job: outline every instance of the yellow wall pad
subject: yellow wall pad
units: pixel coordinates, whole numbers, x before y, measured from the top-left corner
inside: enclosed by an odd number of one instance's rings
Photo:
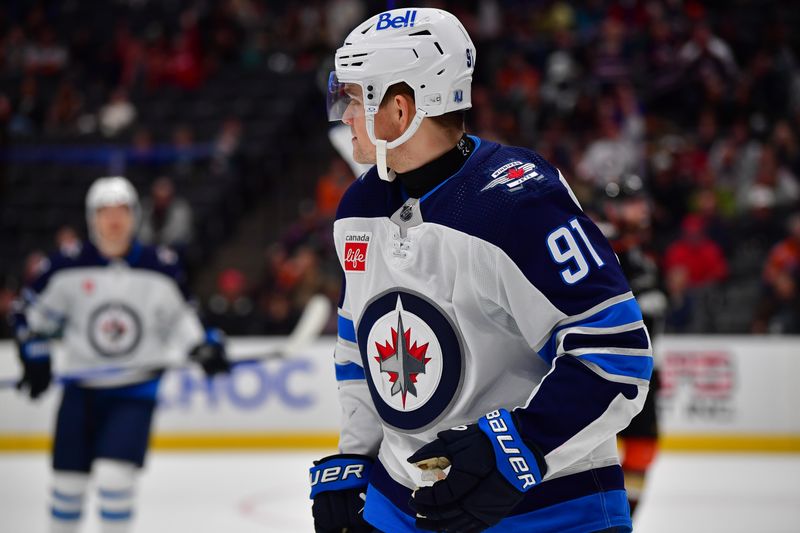
[[[662,436],[659,440],[660,449],[665,451],[688,452],[739,453],[743,452],[766,453],[800,453],[800,434],[771,435],[745,434],[707,434],[703,435],[691,434],[673,434]]]
[[[243,450],[291,450],[336,448],[338,441],[338,434],[324,432],[308,433],[292,432],[270,433],[169,433],[155,435],[152,440],[152,448],[160,451],[222,451],[234,449]],[[676,452],[709,452],[800,453],[800,434],[774,435],[740,434],[716,435],[673,434],[660,437],[660,450]],[[51,444],[50,436],[42,434],[1,434],[0,439],[0,452],[34,452],[49,451]]]
[[[279,450],[324,449],[336,449],[338,442],[338,433],[279,433],[271,432],[269,433],[171,433],[155,435],[151,441],[152,449],[163,451],[222,451],[234,449],[245,450]],[[34,452],[49,451],[51,446],[51,436],[39,434],[0,435],[0,452]]]

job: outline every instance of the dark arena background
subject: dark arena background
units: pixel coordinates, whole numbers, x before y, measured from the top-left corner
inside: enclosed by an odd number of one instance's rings
[[[141,201],[140,241],[173,248],[185,264],[187,281],[205,324],[227,332],[232,358],[265,354],[290,338],[315,294],[338,303],[342,272],[333,245],[332,226],[339,198],[362,170],[339,145],[326,116],[327,84],[335,50],[357,23],[387,8],[439,7],[457,15],[473,39],[478,53],[466,131],[483,138],[534,149],[560,169],[583,207],[611,241],[649,323],[661,385],[657,393],[658,445],[634,519],[635,532],[800,532],[800,394],[796,385],[800,362],[800,3],[794,1],[602,0],[503,0],[436,2],[200,0],[4,1],[0,7],[0,316],[6,317],[51,252],[75,250],[87,236],[85,198],[90,184],[99,177],[121,175],[133,182]],[[151,458],[142,478],[134,532],[312,532],[306,473],[312,459],[336,448],[339,413],[331,356],[336,334],[336,313],[332,311],[319,337],[296,351],[207,382],[194,366],[169,371],[161,389]],[[46,531],[50,440],[59,386],[34,403],[10,386],[21,374],[11,325],[2,319],[0,329],[0,480],[0,530],[9,533]],[[100,531],[92,515],[84,531]]]

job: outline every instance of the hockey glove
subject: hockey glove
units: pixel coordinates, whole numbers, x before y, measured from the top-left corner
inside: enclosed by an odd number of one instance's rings
[[[417,513],[416,526],[421,529],[435,531],[479,532],[494,525],[507,516],[522,499],[525,493],[541,481],[546,468],[542,454],[532,445],[523,441],[517,430],[511,412],[502,409],[489,413],[475,424],[460,426],[438,433],[437,439],[419,449],[407,460],[422,469],[438,471],[439,480],[430,487],[419,488],[412,495],[410,505]],[[445,475],[443,470],[449,466],[451,470]]]
[[[19,356],[23,366],[23,377],[17,384],[18,390],[27,389],[31,399],[37,399],[49,386],[52,378],[50,348],[49,343],[46,339],[39,337],[32,337],[27,340],[18,343],[19,352]]]
[[[346,528],[347,533],[366,533],[375,530],[363,518],[366,489],[373,460],[366,456],[354,454],[340,454],[326,457],[314,462],[314,466],[310,470],[312,509],[315,533],[340,533]]]
[[[219,373],[226,373],[230,372],[230,364],[227,358],[225,347],[225,337],[223,331],[216,329],[207,329],[205,342],[195,347],[190,353],[189,358],[201,365],[206,375],[210,377]]]

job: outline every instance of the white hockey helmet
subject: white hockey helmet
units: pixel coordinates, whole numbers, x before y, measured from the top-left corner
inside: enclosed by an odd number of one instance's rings
[[[328,114],[331,121],[341,120],[350,101],[344,91],[345,84],[358,84],[363,91],[366,128],[371,142],[375,145],[378,171],[381,178],[391,182],[395,173],[389,174],[386,167],[386,150],[401,145],[414,135],[425,116],[437,116],[471,107],[471,85],[476,56],[474,44],[458,19],[449,12],[431,8],[405,8],[383,12],[368,19],[353,30],[346,38],[344,44],[335,54],[335,71],[330,74],[328,92]],[[402,82],[408,84],[414,91],[416,114],[411,124],[401,136],[390,142],[375,137],[374,117],[389,86]]]
[[[134,229],[138,227],[141,216],[141,208],[136,190],[126,178],[119,176],[98,178],[90,187],[86,197],[86,215],[89,234],[94,242],[97,238],[94,221],[94,215],[97,210],[102,207],[118,205],[126,205],[130,208],[134,218]]]

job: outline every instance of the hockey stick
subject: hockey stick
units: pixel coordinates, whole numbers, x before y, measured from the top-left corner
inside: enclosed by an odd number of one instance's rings
[[[233,354],[230,360],[233,365],[262,362],[267,360],[283,358],[297,354],[305,349],[319,337],[329,318],[331,310],[331,304],[327,297],[318,294],[311,297],[297,323],[285,342],[277,349],[266,352],[259,350],[250,351],[242,350]]]
[[[296,325],[284,343],[276,349],[267,351],[261,349],[236,351],[230,354],[229,360],[232,366],[255,364],[270,360],[286,358],[301,352],[314,342],[320,335],[328,321],[331,310],[331,304],[327,297],[318,294],[311,297]],[[62,384],[91,379],[111,377],[130,370],[159,371],[182,368],[196,363],[187,359],[175,365],[168,365],[146,366],[134,368],[108,367],[95,368],[84,371],[53,376],[53,381]],[[16,387],[20,378],[5,378],[0,380],[0,389]]]

